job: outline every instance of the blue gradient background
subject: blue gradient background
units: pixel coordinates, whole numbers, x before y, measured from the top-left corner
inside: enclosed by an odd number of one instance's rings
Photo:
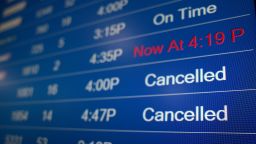
[[[35,36],[34,30],[26,25],[33,24],[43,24],[43,18],[37,23],[29,11],[48,5],[48,3],[43,4],[29,5],[28,10],[21,13],[26,21],[18,28],[1,34],[0,39],[10,35],[15,34],[18,38],[16,43],[11,43],[1,47],[0,54],[11,52],[13,57],[8,62],[0,64],[0,70],[8,71],[8,78],[0,83],[0,143],[4,143],[5,134],[23,135],[25,143],[35,143],[37,137],[42,136],[49,138],[49,143],[64,143],[75,144],[82,139],[88,141],[109,141],[115,144],[168,144],[172,143],[179,144],[218,144],[223,143],[240,144],[256,144],[256,90],[256,79],[255,75],[256,67],[255,39],[256,35],[255,2],[251,0],[238,0],[234,1],[228,0],[223,1],[219,0],[203,1],[194,0],[190,1],[184,1],[171,4],[132,15],[122,17],[68,32],[54,35],[58,31],[66,30],[59,27],[58,25],[61,18],[57,17],[48,21],[51,26],[47,35]],[[229,122],[179,122],[145,123],[142,118],[142,112],[147,107],[153,107],[159,110],[170,110],[174,111],[181,110],[192,110],[197,106],[203,106],[207,109],[217,110],[222,109],[224,105],[228,105]],[[196,68],[203,68],[207,71],[218,71],[225,65],[227,69],[227,80],[222,82],[199,83],[149,88],[145,86],[144,79],[147,74],[152,73],[163,75],[193,73]],[[154,26],[151,18],[159,12],[166,13],[172,12],[177,16],[176,9],[187,6],[198,7],[216,3],[218,7],[218,13],[183,21],[177,20],[173,23],[160,26]],[[204,48],[187,48],[182,52],[163,53],[162,55],[138,58],[133,58],[133,48],[139,45],[149,46],[163,44],[168,47],[169,41],[182,39],[187,42],[195,35],[204,39],[198,43]],[[117,116],[109,122],[98,123],[94,122],[85,123],[80,119],[84,109],[95,109],[97,108],[117,108]],[[94,80],[107,77],[120,77],[120,84],[113,91],[89,93],[83,89],[89,80]],[[88,60],[92,54],[111,49],[122,48],[125,54],[116,62],[97,65],[91,65]],[[94,12],[99,6],[114,1],[108,0],[71,13],[74,20],[70,29],[84,23],[98,20]],[[94,29],[119,22],[125,22],[128,28],[119,35],[97,41],[93,40]],[[103,18],[108,18],[141,8],[167,2],[166,0],[144,2],[131,0],[125,11],[114,13]],[[209,33],[213,34],[220,31],[226,33],[226,42],[222,45],[207,46],[207,41],[203,38]],[[17,109],[29,110],[31,118],[27,121],[19,123],[10,121],[10,113]],[[25,99],[16,99],[16,89],[25,86],[34,86],[35,90],[33,97]],[[35,76],[24,77],[20,74],[22,67],[40,63],[40,73]],[[38,56],[29,55],[32,43],[44,42],[46,48],[43,54]],[[41,112],[46,109],[54,109],[54,120],[50,123],[41,122]],[[241,27],[245,29],[245,35],[237,39],[237,43],[232,43],[230,30]],[[53,83],[59,84],[59,93],[53,97],[47,96],[47,86]],[[52,62],[57,59],[62,60],[62,65],[60,71],[56,73],[52,72]],[[63,36],[68,40],[65,47],[61,50],[56,48],[56,41]],[[202,23],[238,16],[246,14],[250,15],[242,17],[203,25]],[[56,8],[54,12],[62,11],[62,6],[59,0],[51,2]],[[154,62],[159,62],[165,60],[175,60],[156,64],[151,64],[137,67],[133,65]],[[171,29],[199,23],[202,25],[176,30]],[[153,35],[142,37],[142,35],[164,30],[168,31]],[[82,72],[71,77],[59,76],[76,72]],[[61,104],[60,100],[73,100],[75,101]],[[109,98],[113,99],[96,101],[95,98]],[[177,60],[184,58],[196,57],[205,56],[200,58]],[[84,4],[90,2],[81,0],[77,4]],[[119,69],[119,66],[129,66],[133,67]],[[52,53],[57,54],[52,57],[47,55]],[[127,95],[128,99],[118,99]],[[93,70],[102,70],[98,72],[89,72]],[[95,132],[100,129],[108,131]],[[222,54],[224,55],[207,56],[215,54]],[[66,50],[70,53],[60,53]],[[116,68],[108,71],[107,68]],[[133,38],[134,34],[139,37]],[[7,20],[3,17],[1,21]],[[35,104],[26,104],[31,102]],[[0,6],[2,10],[4,6]]]

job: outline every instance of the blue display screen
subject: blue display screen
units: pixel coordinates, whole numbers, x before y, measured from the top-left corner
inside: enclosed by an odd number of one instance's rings
[[[256,31],[255,0],[90,0],[0,0],[0,144],[7,144],[256,144],[256,51]]]

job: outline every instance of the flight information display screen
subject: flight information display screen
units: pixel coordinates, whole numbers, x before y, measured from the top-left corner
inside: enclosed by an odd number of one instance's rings
[[[0,0],[0,144],[7,144],[256,144],[256,135],[256,29],[255,0],[250,0]]]

